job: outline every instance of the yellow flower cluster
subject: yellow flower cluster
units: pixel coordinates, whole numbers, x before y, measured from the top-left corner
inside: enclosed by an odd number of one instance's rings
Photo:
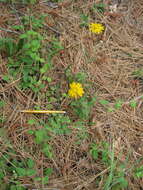
[[[103,32],[105,28],[102,24],[96,23],[90,23],[89,26],[89,30],[94,33],[99,34]]]
[[[70,85],[70,90],[69,88],[68,94],[71,98],[75,98],[76,99],[83,96],[84,92],[82,85],[82,84],[76,82],[72,82]]]

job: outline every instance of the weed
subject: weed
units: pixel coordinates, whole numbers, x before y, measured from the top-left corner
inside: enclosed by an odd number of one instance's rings
[[[81,22],[80,26],[83,27],[87,27],[88,25],[89,20],[89,16],[84,14],[81,14],[80,16]]]
[[[92,8],[92,10],[103,14],[105,11],[106,5],[103,3],[95,3]]]
[[[43,172],[44,176],[42,177],[36,177],[35,176],[34,181],[38,181],[39,182],[43,185],[45,185],[49,183],[49,177],[52,173],[53,172],[52,168],[46,168],[46,170],[45,168]]]
[[[115,109],[120,109],[122,107],[123,101],[121,100],[120,100],[116,101],[116,103],[114,105]]]
[[[56,115],[54,116],[49,118],[48,124],[47,124],[46,128],[48,131],[53,133],[57,135],[65,134],[69,134],[71,131],[71,130],[68,126],[71,122],[70,118],[67,116],[60,115]]]
[[[65,75],[68,82],[69,80],[69,83],[71,83],[75,81],[79,83],[83,83],[81,84],[87,83],[87,74],[86,73],[81,71],[82,72],[79,72],[74,75],[72,74],[71,67],[70,66],[66,68],[65,71]]]
[[[43,74],[47,72],[52,66],[52,59],[55,55],[59,53],[59,51],[63,50],[63,46],[61,44],[58,40],[59,39],[54,38],[50,41],[52,42],[49,44],[48,52],[47,63],[45,64],[44,65],[40,70],[41,73]]]
[[[15,54],[17,50],[17,48],[16,44],[13,39],[9,38],[1,38],[0,41],[0,51],[7,54],[7,56],[11,56]]]
[[[85,123],[80,121],[76,121],[78,122],[75,122],[73,128],[76,128],[74,129],[78,130],[76,136],[76,144],[80,144],[84,141],[88,139],[89,135],[88,130]]]
[[[103,25],[99,23],[90,23],[89,26],[89,31],[96,34],[101,34],[105,29],[104,25]]]
[[[0,159],[0,187],[6,189],[19,190],[23,190],[27,189],[25,187],[21,185],[20,180],[21,178],[26,177],[30,178],[35,181],[38,179],[41,184],[47,184],[48,182],[49,176],[50,176],[52,172],[52,168],[44,168],[43,175],[43,177],[38,177],[38,173],[36,169],[36,165],[35,161],[31,158],[25,159],[17,158],[16,155],[17,153],[10,148],[6,153],[3,153]],[[5,186],[5,176],[9,176],[9,184],[6,184]]]
[[[137,102],[135,100],[131,100],[129,105],[130,105],[131,108],[136,108],[137,106]]]
[[[82,120],[89,120],[90,118],[90,116],[91,110],[94,105],[96,101],[96,98],[92,98],[84,96],[84,97],[81,98],[77,100],[73,100],[70,105],[72,108],[75,114]]]
[[[125,171],[126,167],[125,164],[120,164],[120,162],[115,158],[114,151],[109,149],[111,148],[107,142],[102,142],[98,144],[96,143],[92,143],[90,147],[90,151],[89,151],[93,159],[96,161],[100,159],[100,161],[110,168],[108,177],[105,178],[105,184],[103,189],[106,190],[118,190],[124,188],[126,188],[128,185],[128,183],[125,177]]]
[[[1,100],[0,101],[0,108],[3,108],[5,105],[6,104],[5,101]]]
[[[32,29],[36,31],[44,26],[44,22],[46,17],[47,17],[47,14],[43,14],[38,17],[38,18],[32,15],[28,16],[30,15],[27,15],[23,17],[22,16],[22,21],[23,25],[13,26],[15,29],[15,27],[19,29],[23,29],[24,27],[24,29],[29,28],[29,25],[31,25]]]
[[[143,178],[143,165],[139,167],[137,167],[134,171],[134,176],[137,178]]]
[[[31,88],[34,92],[38,92],[40,89],[44,88],[44,84],[38,79],[39,77],[37,72],[38,72],[40,68],[40,64],[44,62],[44,59],[40,57],[40,55],[39,51],[41,47],[41,44],[42,36],[38,33],[32,30],[30,30],[22,34],[21,34],[19,38],[20,38],[18,43],[17,46],[18,51],[17,54],[18,57],[16,61],[15,61],[11,58],[9,58],[9,63],[8,65],[10,74],[15,76],[16,78],[19,74],[21,70],[23,76],[20,85],[20,87],[24,89],[29,88]]]
[[[53,157],[53,151],[51,145],[49,143],[50,137],[48,133],[48,130],[45,128],[47,127],[43,128],[42,128],[35,131],[33,130],[29,130],[28,133],[29,134],[34,136],[34,140],[36,144],[38,144],[41,150],[41,152],[43,152],[45,156],[49,158],[49,159]],[[33,125],[34,124],[33,122],[29,125]],[[36,126],[37,125],[40,123],[36,122]]]
[[[139,69],[137,70],[132,73],[133,77],[138,78],[136,79],[141,79],[142,81],[143,77],[143,69]]]
[[[91,145],[90,152],[91,155],[94,160],[97,160],[99,155],[100,150],[99,149],[96,143],[92,143]]]
[[[32,23],[32,30],[28,30],[23,33],[24,34],[19,35],[19,39],[17,43],[12,39],[8,38],[4,38],[0,40],[0,50],[4,53],[2,54],[7,54],[9,62],[8,65],[9,70],[9,74],[15,78],[21,77],[20,88],[25,89],[30,88],[36,93],[38,92],[45,87],[43,80],[45,80],[45,78],[44,77],[41,81],[41,75],[42,75],[48,71],[51,67],[52,63],[52,59],[59,51],[63,49],[63,48],[60,43],[56,38],[53,38],[51,42],[50,47],[48,50],[48,56],[46,60],[42,58],[40,54],[41,54],[40,50],[42,46],[42,42],[43,38],[39,32],[34,31],[43,26],[44,19],[46,15],[42,15],[37,19],[33,16],[27,16],[23,17],[23,22],[24,26],[20,25],[14,26],[18,29],[22,29],[28,27],[29,24]],[[50,81],[50,77],[47,77],[46,80]]]
[[[32,160],[30,159],[23,161],[25,160],[15,159],[17,158],[13,155],[16,155],[16,151],[15,153],[12,149],[9,149],[7,153],[3,153],[2,157],[0,159],[0,165],[1,167],[0,172],[0,176],[1,184],[4,184],[4,180],[5,176],[10,176],[10,182],[9,186],[7,183],[7,189],[15,189],[13,188],[20,190],[20,189],[24,189],[26,188],[22,187],[19,181],[20,178],[25,176],[30,177],[36,175],[37,172],[34,168],[33,170]],[[10,151],[10,155],[9,153]]]
[[[122,106],[126,103],[127,105],[128,103],[131,108],[136,108],[137,106],[137,100],[134,99],[127,103],[121,100],[117,100],[115,103],[111,103],[107,100],[103,100],[105,99],[101,100],[98,100],[99,103],[106,108],[107,111],[110,112],[116,111],[122,108]],[[113,106],[110,106],[110,104],[113,104]]]
[[[35,143],[39,145],[41,150],[44,154],[44,155],[50,159],[51,158],[54,156],[53,153],[52,147],[49,143],[51,138],[51,133],[55,135],[69,134],[72,131],[66,126],[69,125],[71,121],[70,120],[68,116],[59,115],[55,115],[50,117],[49,118],[47,123],[41,123],[44,127],[35,131],[33,130],[29,130],[28,132],[29,134],[34,136],[34,139]],[[31,118],[28,122],[31,126],[34,125],[39,125],[39,122],[34,121],[36,120],[31,120]]]
[[[94,160],[97,160],[100,156],[101,158],[102,162],[107,165],[111,164],[110,163],[110,153],[109,144],[106,142],[102,142],[99,144],[93,143],[91,144],[90,153]]]
[[[87,95],[86,90],[87,89],[83,89],[82,85],[83,83],[86,87],[87,85],[87,76],[85,72],[80,72],[75,75],[72,75],[70,67],[65,70],[65,74],[67,79],[70,83],[70,88],[68,92],[68,95],[73,98],[76,98],[71,101],[70,105],[73,110],[74,114],[80,118],[82,120],[89,120],[92,107],[93,107],[96,101],[96,99],[94,96],[93,98]],[[75,81],[77,82],[74,82]]]

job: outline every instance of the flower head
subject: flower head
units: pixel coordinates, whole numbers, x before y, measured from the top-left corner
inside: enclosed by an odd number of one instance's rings
[[[70,90],[69,88],[68,94],[71,98],[75,98],[76,99],[83,96],[84,92],[82,85],[82,84],[76,82],[72,82],[70,85]]]
[[[105,28],[102,24],[98,23],[90,23],[89,26],[89,30],[94,33],[99,34],[103,32]]]

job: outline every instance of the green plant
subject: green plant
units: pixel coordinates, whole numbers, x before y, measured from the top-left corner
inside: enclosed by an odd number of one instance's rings
[[[18,43],[14,42],[14,40],[10,39],[1,39],[0,44],[0,49],[5,53],[7,53],[9,61],[8,66],[9,70],[9,74],[17,78],[20,73],[22,74],[22,78],[20,84],[21,88],[30,88],[35,92],[39,91],[42,88],[44,88],[44,84],[42,84],[42,81],[38,80],[39,76],[35,76],[38,74],[39,70],[40,64],[44,62],[44,59],[40,57],[40,52],[42,36],[38,33],[32,30],[30,30],[20,35]],[[16,53],[17,59],[15,56]]]
[[[52,168],[48,168],[44,169],[44,173],[43,171],[44,176],[42,177],[36,177],[35,176],[34,181],[38,181],[43,185],[45,185],[49,183],[49,177],[52,173],[53,172]]]
[[[143,164],[142,166],[135,168],[134,172],[134,176],[137,178],[143,178]]]
[[[103,3],[95,3],[92,8],[92,10],[96,11],[103,14],[105,11],[106,5]]]
[[[114,150],[111,150],[109,144],[106,142],[102,142],[98,144],[96,143],[92,143],[90,147],[90,151],[89,151],[92,157],[95,161],[99,160],[104,164],[109,167],[109,171],[108,176],[105,177],[104,190],[120,190],[123,188],[124,188],[128,187],[128,183],[125,177],[125,172],[126,168],[125,164],[120,163],[118,159],[116,157],[115,159]]]
[[[68,116],[58,115],[54,115],[56,116],[51,116],[49,119],[48,124],[47,122],[46,128],[48,131],[53,133],[57,135],[65,134],[69,134],[71,131],[71,129],[67,126],[70,125],[71,121],[69,117]]]
[[[91,145],[90,152],[91,155],[94,160],[97,160],[99,155],[100,150],[99,149],[98,145],[96,143],[92,143]]]
[[[35,126],[41,125],[45,126],[44,127],[35,131],[36,130],[31,130],[31,128],[28,132],[29,135],[33,135],[34,136],[34,140],[37,145],[38,143],[40,150],[41,148],[41,151],[45,156],[49,158],[49,159],[53,157],[53,152],[52,147],[49,143],[50,139],[51,139],[49,134],[49,130],[47,129],[49,129],[45,123],[36,121],[37,120],[31,119],[29,121],[28,119],[28,124],[32,126],[33,125],[37,125]],[[29,164],[33,164],[31,160],[27,163]]]
[[[23,76],[20,85],[22,89],[31,88],[34,92],[38,92],[40,89],[44,88],[44,84],[39,79],[39,72],[40,66],[43,62],[44,64],[44,59],[40,57],[40,53],[39,51],[41,47],[41,44],[42,36],[38,33],[32,30],[30,30],[20,35],[20,39],[17,45],[17,46],[19,50],[17,53],[18,57],[18,59],[14,62],[12,58],[9,59],[9,70],[10,74],[14,74],[16,77],[21,70]]]
[[[15,54],[17,50],[17,46],[15,42],[12,38],[1,38],[0,41],[0,50],[2,53],[6,53],[8,55],[6,56],[11,56]]]
[[[39,29],[43,27],[44,27],[44,23],[45,19],[47,16],[47,14],[43,14],[41,15],[37,17],[36,17],[33,15],[28,15],[27,17],[27,15],[23,17],[22,16],[22,21],[23,25],[19,26],[14,26],[15,29],[15,27],[18,28],[16,27],[21,28],[23,29],[24,26],[25,29],[30,27],[28,26],[31,24],[32,29],[37,31]]]
[[[89,135],[88,130],[85,123],[80,121],[76,121],[78,122],[74,122],[74,126],[71,128],[75,128],[77,132],[76,135],[76,144],[81,144],[81,143],[89,138]]]
[[[137,100],[142,98],[142,96],[138,97],[140,98],[134,99],[133,99],[129,102],[127,102],[127,103],[121,100],[117,100],[115,103],[111,103],[107,100],[101,99],[103,100],[97,100],[101,105],[105,107],[108,112],[111,112],[116,111],[120,109],[121,109],[124,104],[128,104],[131,108],[136,108],[137,106]],[[112,104],[112,106],[109,105]]]
[[[59,51],[63,49],[63,48],[58,40],[59,39],[53,38],[50,43],[47,51],[47,55],[45,55],[45,59],[44,60],[41,56],[41,52],[43,37],[35,30],[37,30],[42,27],[43,27],[44,20],[47,15],[42,15],[38,18],[37,18],[33,16],[26,16],[22,18],[23,25],[17,25],[12,28],[14,28],[18,30],[22,30],[23,34],[20,34],[17,40],[16,40],[9,38],[2,38],[0,41],[0,51],[8,56],[8,65],[9,73],[8,77],[9,79],[11,75],[14,79],[21,78],[21,80],[19,84],[20,88],[25,89],[29,88],[36,93],[38,92],[45,87],[44,83],[45,79],[43,78],[45,73],[51,68],[52,64],[52,59]],[[29,25],[33,25],[31,30],[27,30]],[[46,80],[50,80],[49,76]]]
[[[81,22],[80,26],[83,27],[87,27],[89,22],[89,16],[84,14],[81,14],[80,16]]]
[[[47,63],[45,64],[44,65],[40,70],[40,71],[43,75],[45,73],[51,68],[52,64],[52,58],[56,55],[62,50],[64,49],[59,40],[55,38],[53,38],[50,43],[49,45],[48,52]]]
[[[16,155],[17,154],[12,148],[8,148],[6,153],[2,153],[1,155],[2,155],[0,159],[0,181],[1,183],[0,188],[5,190],[10,189],[21,190],[25,190],[24,186],[22,186],[22,185],[19,180],[20,180],[21,177],[26,177],[24,176],[31,178],[31,177],[36,175],[37,173],[38,172],[34,169],[34,165],[35,165],[33,160],[29,158],[30,159],[25,160],[20,158],[21,157],[17,158]],[[5,184],[4,180],[6,176],[8,180],[10,182],[5,185],[7,186],[3,185]]]
[[[69,80],[69,83],[73,83],[71,82],[75,81],[79,83],[83,83],[81,84],[87,83],[87,74],[86,73],[81,71],[82,72],[79,72],[74,75],[73,75],[70,67],[67,67],[65,70],[65,75],[68,82]]]
[[[134,78],[141,79],[142,81],[143,77],[143,69],[139,69],[135,71],[132,73],[132,74]]]
[[[109,144],[106,142],[101,142],[100,144],[94,143],[92,143],[90,149],[90,153],[94,160],[96,160],[100,157],[102,162],[107,165],[111,164],[110,163],[110,153]]]
[[[82,98],[75,100],[72,101],[70,105],[72,108],[74,112],[80,119],[85,120],[89,120],[92,107],[93,107],[95,102],[96,102],[96,98],[92,98],[84,96]]]
[[[129,105],[130,105],[131,108],[136,108],[137,106],[137,102],[135,100],[131,100]]]
[[[0,101],[0,108],[3,108],[5,105],[6,104],[5,101],[1,100]]]

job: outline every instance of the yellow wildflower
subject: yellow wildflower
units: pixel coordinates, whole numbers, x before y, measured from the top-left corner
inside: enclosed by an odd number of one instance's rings
[[[99,34],[103,32],[105,28],[104,25],[97,23],[90,23],[89,26],[89,30],[94,33]]]
[[[68,94],[71,98],[75,98],[76,99],[83,96],[84,92],[82,85],[82,84],[76,82],[72,82],[70,85],[70,90],[69,88]]]

